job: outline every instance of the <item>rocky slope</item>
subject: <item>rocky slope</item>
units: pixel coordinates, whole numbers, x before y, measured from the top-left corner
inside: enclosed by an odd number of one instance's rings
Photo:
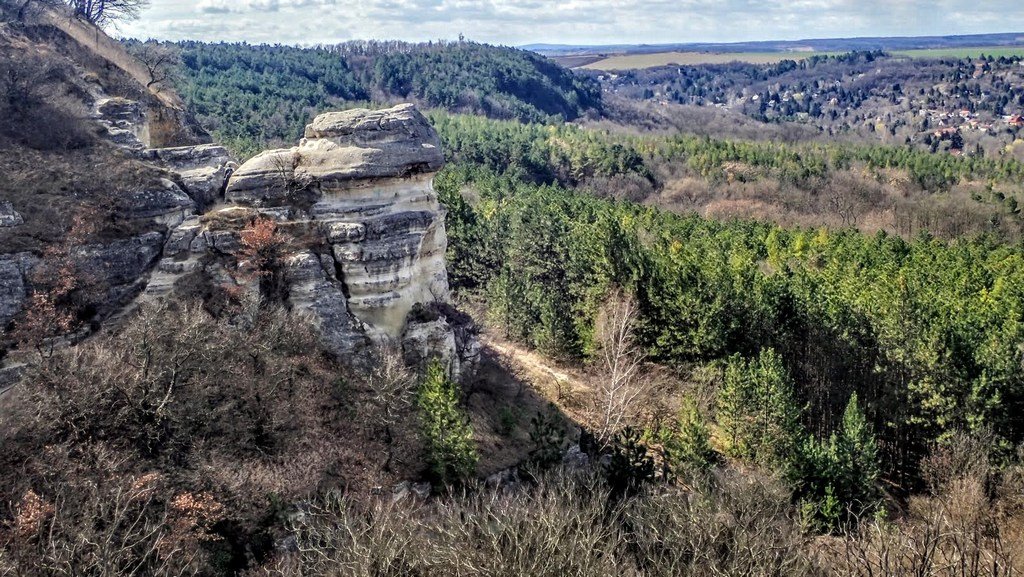
[[[0,57],[32,56],[16,66],[43,67],[48,71],[33,93],[61,95],[60,105],[91,128],[83,144],[74,150],[37,148],[0,134],[0,168],[19,177],[11,186],[0,186],[0,330],[0,358],[9,368],[25,361],[10,333],[24,317],[33,295],[47,290],[45,275],[63,267],[88,280],[89,298],[74,311],[80,322],[70,342],[113,325],[140,304],[177,294],[203,298],[260,293],[315,321],[329,350],[359,363],[372,344],[398,345],[412,364],[440,354],[457,376],[477,354],[473,331],[466,319],[448,305],[443,211],[432,188],[432,177],[445,163],[436,134],[416,108],[406,105],[379,111],[359,110],[322,114],[307,127],[305,139],[295,148],[265,152],[239,167],[223,147],[205,142],[209,138],[191,121],[174,93],[160,86],[146,87],[129,55],[98,30],[78,21],[68,22],[44,10],[14,21],[5,1],[0,4]],[[271,275],[253,270],[246,235],[263,222],[271,222],[279,241]],[[79,234],[65,223],[85,219],[89,234]],[[0,391],[11,377],[0,368]],[[71,295],[77,302],[86,299],[84,288]],[[53,121],[38,122],[42,130],[53,130]]]
[[[432,187],[433,174],[445,164],[437,135],[413,105],[402,105],[382,111],[356,110],[323,114],[312,121],[298,147],[268,151],[237,167],[223,148],[213,145],[138,150],[137,157],[167,173],[156,185],[126,196],[123,209],[130,218],[159,223],[162,228],[111,243],[74,247],[71,255],[89,270],[102,272],[108,292],[107,325],[139,304],[176,294],[195,294],[199,286],[238,294],[267,292],[265,275],[251,270],[252,243],[245,238],[261,222],[272,222],[276,242],[274,295],[268,295],[315,322],[329,351],[358,363],[370,345],[397,345],[411,364],[439,356],[454,376],[461,376],[475,362],[479,349],[471,323],[450,306],[444,257],[447,244],[444,226],[445,214]],[[38,259],[25,253],[0,257],[0,322],[15,318],[31,290],[30,274]]]

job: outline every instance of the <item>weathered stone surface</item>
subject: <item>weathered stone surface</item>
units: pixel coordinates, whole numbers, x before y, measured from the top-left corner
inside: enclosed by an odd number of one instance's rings
[[[238,166],[223,146],[211,144],[143,150],[142,157],[164,167],[178,175],[186,192],[197,204],[202,209],[210,206],[221,200],[228,179]]]
[[[124,200],[124,206],[126,214],[129,218],[153,218],[162,223],[174,226],[181,223],[187,216],[195,212],[195,204],[190,196],[171,180],[161,178],[160,182],[151,187],[129,193]]]
[[[105,306],[101,313],[108,314],[116,310],[140,293],[145,287],[144,275],[152,269],[161,254],[165,236],[158,232],[151,232],[139,236],[106,244],[88,245],[75,248],[71,255],[78,261],[82,270],[91,272],[107,289],[107,296],[104,300]]]
[[[420,112],[411,104],[404,104],[388,109],[374,111],[356,110],[329,112],[318,116],[305,129],[305,139],[328,139],[337,144],[382,150],[394,157],[401,157],[405,154],[404,150],[414,151],[418,161],[429,163],[428,170],[437,171],[444,165],[438,136]]]
[[[442,303],[431,303],[426,305],[418,305],[410,314],[401,341],[404,359],[408,365],[424,368],[430,360],[437,359],[444,365],[449,375],[457,380],[471,376],[479,365],[481,346],[477,337],[477,330],[468,316],[459,312],[450,305]]]
[[[345,189],[353,181],[369,179],[399,178],[421,173],[433,173],[443,167],[444,161],[438,137],[425,118],[411,105],[403,105],[390,109],[377,111],[353,110],[319,115],[306,129],[306,137],[296,148],[268,151],[258,155],[241,166],[232,177],[226,192],[228,201],[246,204],[266,205],[287,200],[288,195],[297,190],[318,190]]]
[[[104,97],[96,101],[92,117],[107,130],[107,138],[117,145],[133,150],[141,150],[145,147],[144,142],[148,141],[146,113],[144,107],[138,102],[118,97]]]
[[[2,331],[21,310],[27,297],[27,290],[26,275],[37,262],[36,258],[27,253],[20,253],[0,256],[0,331]]]
[[[410,105],[382,111],[351,111],[321,115],[307,129],[307,136],[297,148],[264,152],[237,168],[226,183],[224,205],[199,217],[189,217],[170,233],[145,298],[167,294],[181,275],[194,271],[223,276],[210,282],[239,282],[249,290],[260,283],[235,273],[239,258],[241,230],[256,219],[270,218],[289,241],[282,263],[283,293],[294,312],[309,315],[330,351],[354,361],[370,344],[388,342],[401,345],[408,360],[415,364],[440,356],[453,376],[467,374],[480,352],[473,332],[447,315],[409,316],[417,304],[447,302],[449,296],[444,257],[447,243],[444,227],[445,214],[432,187],[433,173],[444,165],[437,137],[423,116]],[[210,147],[146,151],[146,155],[177,171],[208,162],[219,164],[224,158]]]
[[[261,153],[246,162],[234,172],[228,182],[225,192],[225,199],[230,203],[252,206],[272,206],[287,201],[294,192],[301,189],[312,187],[312,183],[302,181],[296,170],[299,160],[297,148],[286,150],[272,150]]]
[[[289,257],[286,262],[286,276],[289,286],[289,300],[295,308],[309,312],[320,331],[322,340],[331,351],[342,357],[353,357],[368,347],[370,343],[364,327],[349,313],[342,285],[333,278],[333,271],[316,255],[311,252],[303,252]]]
[[[410,322],[402,339],[402,346],[405,362],[411,366],[423,366],[430,360],[435,358],[442,362],[450,374],[457,377],[459,373],[459,360],[454,333],[451,327],[443,317],[435,320],[423,322]]]
[[[327,239],[329,243],[358,243],[365,239],[366,235],[366,225],[356,222],[336,222],[327,225]]]
[[[415,304],[449,298],[444,259],[447,241],[444,229],[444,213],[431,186],[433,173],[444,165],[438,137],[424,117],[412,105],[404,105],[381,111],[356,110],[320,115],[307,127],[306,137],[297,148],[264,152],[237,168],[227,184],[225,199],[233,204],[264,209],[286,205],[301,209],[310,221],[318,223],[334,257],[350,313],[365,324],[375,340],[401,338],[407,315]]]
[[[15,211],[13,206],[10,202],[4,201],[0,201],[0,228],[19,226],[25,222],[22,215]]]

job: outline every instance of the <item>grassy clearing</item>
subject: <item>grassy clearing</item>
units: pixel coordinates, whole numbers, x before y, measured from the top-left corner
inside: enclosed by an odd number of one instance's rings
[[[942,58],[946,57],[957,58],[976,58],[982,55],[1000,57],[1024,56],[1024,46],[1012,47],[990,47],[974,47],[954,48],[893,51],[893,54],[908,56],[914,58]]]
[[[645,54],[625,54],[612,56],[581,66],[585,68],[599,70],[619,70],[648,68],[673,64],[684,65],[719,64],[734,62],[743,62],[755,64],[774,64],[784,60],[802,60],[815,55],[831,55],[840,53],[807,51],[809,52],[778,52],[774,53],[756,52],[669,52]]]

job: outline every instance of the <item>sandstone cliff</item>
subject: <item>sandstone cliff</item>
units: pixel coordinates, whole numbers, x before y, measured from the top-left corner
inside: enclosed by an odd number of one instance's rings
[[[39,130],[0,131],[0,170],[12,178],[0,183],[0,332],[0,362],[10,367],[24,360],[10,331],[18,325],[33,294],[44,294],[55,270],[88,277],[62,300],[75,302],[76,328],[58,342],[74,342],[97,330],[113,327],[139,304],[177,294],[210,299],[214,293],[267,293],[268,279],[251,273],[242,236],[257,222],[272,220],[285,243],[275,265],[273,294],[262,295],[308,317],[319,326],[327,349],[356,362],[372,344],[398,344],[412,364],[440,355],[457,375],[476,354],[470,324],[448,305],[443,211],[432,188],[432,177],[445,163],[436,134],[416,108],[406,105],[383,111],[356,110],[323,114],[314,119],[297,147],[265,152],[239,167],[222,146],[203,143],[210,138],[190,119],[179,98],[165,86],[148,86],[144,68],[99,29],[35,2],[27,4],[0,0],[0,67],[32,72],[37,82],[24,93],[34,104],[24,125]],[[66,120],[83,125],[59,144],[51,142]],[[76,218],[85,220],[87,233],[69,228]],[[8,379],[0,365],[0,391]]]
[[[340,356],[358,355],[370,344],[399,343],[411,363],[440,355],[457,376],[476,354],[474,337],[450,306],[445,260],[447,242],[444,226],[445,214],[432,187],[433,174],[445,163],[437,135],[413,105],[403,105],[383,111],[357,110],[321,114],[306,128],[306,137],[295,148],[266,151],[235,169],[227,183],[223,203],[200,217],[188,220],[172,234],[146,299],[165,294],[186,275],[196,273],[253,290],[256,282],[236,273],[246,250],[241,236],[257,219],[271,219],[286,240],[279,289],[286,304],[309,314],[319,326],[327,347]]]

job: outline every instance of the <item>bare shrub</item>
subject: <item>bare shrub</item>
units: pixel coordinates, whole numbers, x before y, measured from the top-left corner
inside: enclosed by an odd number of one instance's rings
[[[795,520],[789,492],[781,480],[755,471],[749,472],[723,470],[710,477],[691,478],[692,494],[674,490],[637,499],[627,505],[625,513],[626,524],[630,529],[628,541],[637,564],[647,576],[702,575],[806,575],[809,567],[804,551],[804,538]]]
[[[386,444],[390,445],[394,439],[394,428],[402,417],[407,415],[412,406],[415,394],[416,375],[405,364],[401,351],[394,345],[385,345],[376,350],[374,362],[365,379],[370,395],[369,401],[373,407],[374,421]]]
[[[130,54],[146,68],[148,76],[146,87],[158,92],[163,89],[164,85],[172,85],[176,81],[182,64],[180,50],[173,45],[160,43],[155,41],[125,44]]]
[[[483,491],[417,506],[406,503],[378,503],[364,510],[335,497],[324,500],[303,514],[295,528],[298,539],[298,554],[284,558],[266,571],[270,574],[294,576],[340,574],[356,576],[461,575],[597,576],[623,575],[628,567],[615,552],[619,542],[618,529],[607,521],[611,518],[604,506],[608,493],[595,478],[580,479],[557,476],[543,480],[534,490],[510,493]]]
[[[634,422],[639,403],[647,392],[647,383],[641,374],[646,355],[636,342],[635,333],[639,312],[638,304],[631,295],[615,290],[606,300],[598,313],[595,330],[598,347],[598,369],[600,373],[595,379],[593,405],[596,435],[606,445],[611,442],[613,436],[628,423]]]
[[[608,486],[598,477],[556,471],[540,478],[538,485],[510,491],[482,489],[471,494],[451,495],[424,504],[379,503],[361,507],[333,496],[310,506],[296,521],[297,550],[266,568],[264,574],[295,576],[340,574],[357,576],[420,575],[426,576],[489,575],[620,577],[694,575],[806,576],[812,573],[804,538],[794,520],[788,492],[777,478],[733,472],[695,482],[689,491],[670,489],[642,493],[614,505]]]
[[[211,319],[198,305],[170,302],[144,311],[117,336],[68,350],[59,360],[41,365],[28,381],[42,426],[58,438],[79,441],[111,439],[145,456],[187,454],[196,439],[213,438],[235,451],[267,451],[286,441],[292,431],[313,429],[320,409],[317,390],[329,383],[314,334],[300,323],[274,311],[260,315],[246,331],[232,328],[227,321]]]
[[[130,460],[99,444],[72,451],[67,446],[52,446],[40,457],[50,475],[37,480],[39,492],[29,489],[19,501],[11,528],[0,538],[10,571],[19,576],[124,576],[139,575],[170,576],[198,574],[205,561],[200,543],[213,537],[208,531],[210,524],[219,519],[219,506],[207,497],[193,503],[194,496],[183,494],[169,496],[163,475],[154,472],[138,473],[132,472]]]
[[[859,529],[826,548],[827,565],[839,575],[863,576],[884,575],[920,575],[942,577],[993,577],[1015,575],[1024,570],[1024,535],[1021,531],[1020,511],[994,498],[991,488],[993,473],[986,456],[991,445],[991,434],[984,433],[975,435],[957,434],[945,446],[937,448],[924,464],[925,477],[933,487],[933,494],[912,497],[904,515],[895,521],[861,522]],[[1011,483],[1017,467],[1007,471]]]
[[[89,311],[103,294],[101,281],[90,271],[84,270],[74,253],[76,247],[85,243],[96,233],[100,219],[100,211],[86,206],[78,210],[72,217],[72,222],[59,242],[49,245],[43,252],[43,258],[28,275],[32,289],[24,309],[16,319],[10,339],[20,346],[33,349],[42,359],[51,357],[60,338],[80,329],[88,319]]]
[[[77,16],[99,26],[104,26],[121,21],[128,21],[137,19],[142,10],[149,6],[149,0],[65,0]]]

